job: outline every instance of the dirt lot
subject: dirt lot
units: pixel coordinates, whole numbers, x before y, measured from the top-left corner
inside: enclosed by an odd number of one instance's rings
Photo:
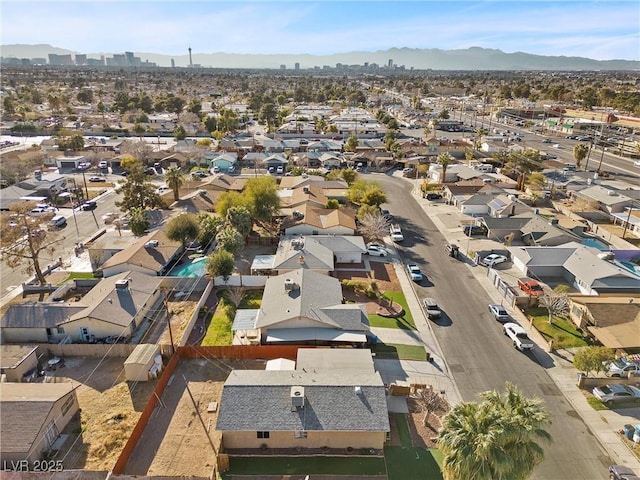
[[[54,377],[56,382],[72,382],[81,384],[77,391],[80,413],[65,429],[64,433],[70,435],[55,458],[63,460],[65,469],[108,470],[112,468],[140,415],[155,385],[155,382],[125,382],[124,377],[124,369],[123,364],[126,358],[118,357],[102,359],[66,357],[64,369],[57,369]]]
[[[430,415],[429,422],[429,426],[423,426],[423,414],[417,402],[413,398],[408,398],[407,401],[409,409],[409,413],[407,416],[407,421],[411,436],[412,446],[424,448],[434,448],[438,446],[436,440],[441,424],[440,420],[446,412],[444,410],[435,412]],[[394,416],[390,416],[391,430],[391,436],[390,445],[395,446],[401,446],[400,439]]]
[[[215,431],[217,412],[207,412],[210,402],[220,402],[223,383],[232,369],[264,369],[264,362],[256,361],[237,361],[214,359],[184,360],[179,363],[161,399],[162,403],[153,414],[125,469],[125,475],[210,476],[214,465],[214,450],[219,448],[220,434]]]

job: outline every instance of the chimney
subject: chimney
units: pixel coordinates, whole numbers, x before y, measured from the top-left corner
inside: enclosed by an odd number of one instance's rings
[[[129,279],[120,279],[122,280],[117,280],[115,283],[115,287],[116,291],[123,291],[128,289],[129,285]]]

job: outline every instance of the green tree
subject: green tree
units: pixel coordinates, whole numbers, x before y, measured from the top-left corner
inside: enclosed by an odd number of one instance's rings
[[[266,103],[261,106],[258,117],[261,122],[266,124],[269,131],[275,126],[277,118],[277,106],[273,103]]]
[[[280,198],[277,193],[278,187],[275,179],[270,176],[262,176],[264,177],[250,178],[247,182],[243,194],[247,202],[247,206],[251,212],[254,219],[266,222],[270,222],[273,216],[277,214],[280,209]]]
[[[347,198],[351,203],[358,204],[379,205],[385,201],[377,203],[385,194],[383,189],[377,182],[360,179],[350,185],[347,191]]]
[[[545,454],[539,442],[551,440],[551,436],[545,429],[550,423],[549,416],[540,399],[525,397],[513,384],[507,384],[505,394],[494,391],[481,393],[482,402],[463,402],[456,405],[443,419],[438,445],[444,456],[442,468],[445,480],[494,480],[498,479],[523,480],[529,477],[536,465],[543,460]]]
[[[226,218],[227,213],[230,208],[235,207],[246,207],[250,209],[249,204],[246,197],[235,191],[227,191],[221,195],[216,203],[215,208],[217,214],[221,217]]]
[[[538,151],[531,150],[527,150],[524,152],[513,152],[509,154],[509,159],[506,166],[507,171],[511,172],[517,178],[517,188],[522,191],[525,185],[527,177],[531,172],[541,171],[543,168],[543,164],[541,163]]]
[[[535,172],[530,174],[528,178],[528,182],[531,189],[537,191],[542,190],[546,183],[546,178],[541,172]]]
[[[345,151],[350,152],[356,152],[358,144],[358,138],[355,134],[351,134],[347,139],[344,146]]]
[[[178,168],[174,167],[170,167],[167,171],[165,175],[165,181],[168,187],[172,189],[174,197],[174,201],[178,201],[180,199],[179,190],[184,182],[184,177],[182,171]]]
[[[442,176],[441,183],[446,183],[446,174],[448,166],[452,163],[453,159],[450,154],[445,152],[438,155],[436,160],[438,164],[442,166]]]
[[[244,239],[240,232],[231,225],[227,225],[218,232],[216,239],[220,247],[225,250],[234,255],[238,253],[244,246]]]
[[[187,244],[187,243],[198,238],[200,231],[200,222],[195,214],[180,214],[169,220],[164,228],[164,231],[168,239],[175,241],[179,241],[184,248]]]
[[[364,204],[378,207],[387,201],[386,195],[382,188],[377,188],[373,187],[365,191],[361,199],[361,203]]]
[[[127,172],[126,180],[122,185],[116,188],[116,192],[122,194],[122,200],[116,202],[116,206],[125,212],[129,212],[134,209],[159,208],[164,208],[164,203],[160,197],[156,192],[156,186],[147,181],[147,176],[144,172],[142,164],[132,157],[125,157],[121,163],[121,167]]]
[[[328,199],[326,203],[325,204],[325,208],[330,209],[339,209],[340,205],[337,199]]]
[[[128,212],[129,218],[129,226],[132,232],[136,236],[140,236],[144,235],[146,231],[149,227],[149,222],[146,215],[146,212],[143,208],[131,208]]]
[[[589,145],[582,143],[578,143],[580,144],[575,145],[573,149],[573,156],[576,162],[576,165],[579,170],[582,162],[587,156],[589,152]]]
[[[221,248],[219,249],[207,257],[207,271],[211,277],[222,277],[225,283],[226,283],[233,272],[235,268],[234,256],[229,252]]]
[[[597,374],[605,370],[605,364],[615,358],[615,351],[610,348],[602,346],[587,346],[579,349],[574,353],[573,364],[576,369],[587,374],[587,375],[594,371]]]
[[[350,167],[350,168],[340,170],[340,177],[349,185],[353,184],[356,180],[358,176],[358,174],[354,169]]]
[[[145,128],[141,123],[137,122],[136,122],[133,127],[133,132],[141,138],[146,129]]]
[[[197,115],[199,115],[202,109],[202,104],[199,98],[193,98],[189,103],[188,107],[187,108],[188,111]]]
[[[178,125],[174,131],[174,138],[179,141],[185,139],[186,137],[186,132],[183,126],[182,125]]]
[[[246,207],[237,205],[229,208],[226,214],[226,222],[233,227],[240,233],[242,237],[246,237],[252,231],[253,223],[251,213]]]
[[[30,214],[31,209],[36,207],[35,202],[18,202],[11,205],[10,210],[14,224],[9,223],[9,215],[2,215],[0,223],[2,233],[0,237],[1,257],[11,269],[22,267],[25,274],[29,276],[35,274],[36,279],[41,286],[47,283],[40,265],[40,255],[44,253],[53,256],[55,245],[63,240],[55,229],[46,230],[41,228],[40,221],[46,222],[53,217],[53,213],[41,215],[37,221]]]
[[[224,218],[204,212],[200,212],[198,215],[199,227],[199,234],[198,239],[201,244],[206,247],[212,242],[225,223]]]

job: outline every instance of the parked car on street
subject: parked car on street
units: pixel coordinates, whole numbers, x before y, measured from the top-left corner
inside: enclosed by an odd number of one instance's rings
[[[592,391],[593,395],[604,404],[607,406],[611,406],[619,404],[633,403],[640,404],[640,389],[631,385],[613,384],[611,385],[605,385],[594,387]]]
[[[425,192],[424,198],[428,200],[435,200],[442,199],[442,194],[433,192],[427,192],[426,194]]]
[[[497,304],[489,304],[488,308],[490,312],[494,317],[494,318],[500,322],[506,322],[512,319],[506,309],[502,306]]]
[[[102,169],[106,169],[108,166],[108,162],[106,161],[101,161],[98,163],[98,167]]]
[[[88,181],[93,183],[100,182],[106,182],[106,178],[105,177],[97,176],[92,176],[90,177],[89,177]]]
[[[407,265],[407,270],[412,281],[420,281],[423,279],[423,275],[418,265],[414,263],[411,263]]]
[[[435,299],[431,298],[423,298],[423,305],[429,319],[430,318],[439,318],[441,315],[441,311]]]
[[[458,245],[454,244],[446,244],[445,246],[445,250],[448,256],[455,258],[459,257],[459,249]]]
[[[88,211],[95,210],[97,207],[97,203],[94,201],[87,201],[80,206],[80,210],[84,211]]]
[[[521,351],[526,350],[531,350],[534,346],[533,342],[529,338],[524,328],[521,326],[515,323],[508,322],[503,325],[504,334],[512,340],[514,347]]]
[[[629,467],[622,465],[611,465],[609,468],[609,479],[612,480],[640,480],[640,479]]]
[[[395,242],[401,242],[405,239],[404,238],[401,228],[399,225],[392,225],[390,228],[390,233],[391,239]]]
[[[550,138],[546,138],[542,140],[542,143],[552,143],[552,140]]]

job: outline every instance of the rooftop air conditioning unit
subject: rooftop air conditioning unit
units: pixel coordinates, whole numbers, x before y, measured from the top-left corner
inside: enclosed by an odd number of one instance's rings
[[[304,407],[304,387],[300,386],[291,386],[291,404],[292,408]]]
[[[285,291],[293,291],[295,288],[295,282],[291,279],[285,279],[284,285],[285,287]]]
[[[617,192],[613,190],[607,190],[607,195],[610,196],[616,196],[617,194]]]
[[[157,248],[159,244],[159,241],[157,240],[153,240],[146,242],[145,245],[146,248]]]
[[[118,280],[115,282],[115,286],[116,290],[124,290],[128,288],[129,280],[127,279],[120,279],[122,280]]]

